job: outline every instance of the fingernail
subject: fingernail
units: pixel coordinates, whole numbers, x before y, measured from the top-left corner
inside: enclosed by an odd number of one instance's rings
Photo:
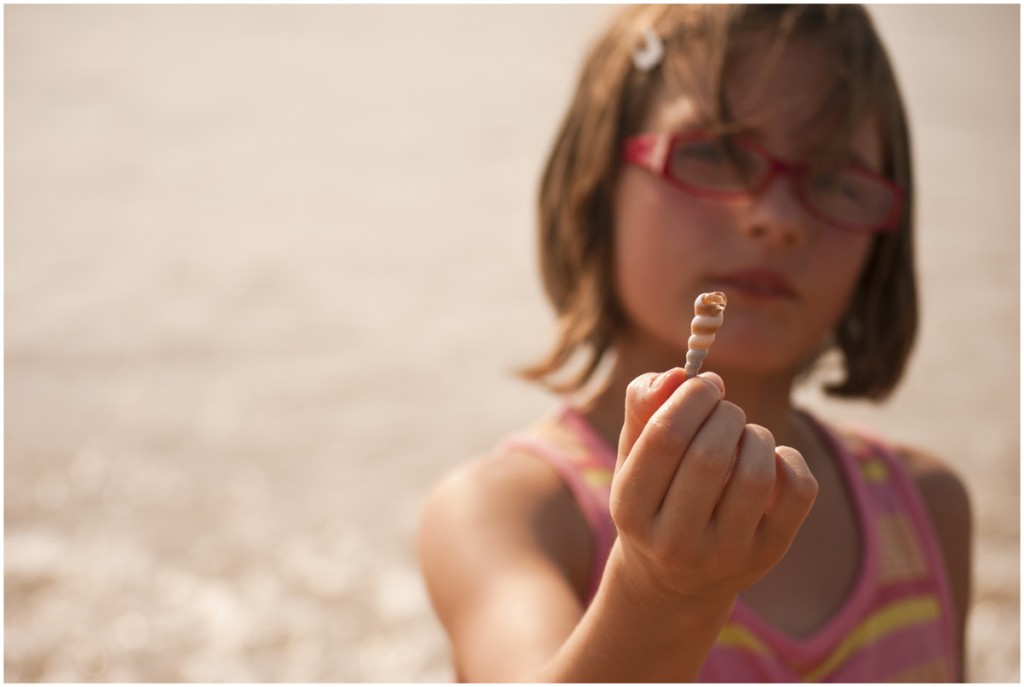
[[[725,388],[724,383],[720,376],[712,372],[704,372],[697,375],[699,378],[712,385],[718,390],[720,394],[724,396],[725,392]]]
[[[649,384],[649,388],[653,390],[658,388],[667,378],[671,370],[659,374],[651,379]]]

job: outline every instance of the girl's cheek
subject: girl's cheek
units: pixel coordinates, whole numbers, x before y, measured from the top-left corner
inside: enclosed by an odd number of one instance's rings
[[[817,319],[825,329],[830,329],[837,324],[854,295],[870,251],[872,239],[868,237],[857,237],[841,236],[819,251],[815,259],[815,268],[811,277],[816,287],[808,294],[819,302],[813,310],[819,313]]]
[[[822,270],[835,275],[852,291],[858,281],[867,261],[874,239],[870,237],[853,235],[833,234],[831,242],[823,247],[824,256],[819,261]]]
[[[667,242],[676,241],[687,236],[699,237],[700,235],[723,230],[737,222],[737,211],[731,204],[693,196],[649,175],[643,176],[628,173],[636,170],[627,170],[620,181],[616,203],[618,224],[633,233],[632,227],[644,227],[656,238],[660,237]]]

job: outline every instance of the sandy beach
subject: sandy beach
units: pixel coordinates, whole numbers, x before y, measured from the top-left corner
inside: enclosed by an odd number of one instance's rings
[[[446,642],[419,579],[413,544],[417,515],[432,484],[453,467],[556,405],[556,399],[516,379],[512,370],[545,350],[554,325],[537,278],[533,240],[534,199],[539,170],[569,97],[585,46],[614,9],[606,6],[13,6],[5,6],[5,492],[5,679],[24,682],[325,681],[439,682],[451,679]],[[924,315],[914,359],[900,390],[883,405],[836,403],[807,388],[800,397],[823,417],[860,423],[949,459],[968,484],[975,511],[975,573],[968,662],[970,680],[1017,683],[1020,678],[1019,6],[891,6],[872,8],[907,98],[917,165],[919,271]]]

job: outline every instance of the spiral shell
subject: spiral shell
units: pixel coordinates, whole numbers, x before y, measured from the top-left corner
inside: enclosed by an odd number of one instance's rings
[[[694,376],[698,373],[718,330],[724,321],[724,312],[727,302],[725,294],[721,292],[700,293],[695,302],[694,307],[695,315],[691,322],[691,335],[688,341],[685,370],[687,376]]]

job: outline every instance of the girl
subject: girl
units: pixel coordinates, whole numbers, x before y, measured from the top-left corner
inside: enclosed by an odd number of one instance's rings
[[[628,7],[592,49],[545,171],[540,196],[540,250],[545,287],[559,317],[559,337],[551,354],[525,374],[567,394],[564,408],[460,469],[436,489],[422,515],[419,552],[432,601],[451,640],[457,676],[468,681],[936,681],[961,679],[969,578],[970,512],[964,487],[938,459],[828,426],[791,403],[791,388],[826,351],[838,351],[846,376],[827,390],[843,397],[884,398],[898,382],[912,345],[917,310],[912,251],[912,179],[906,119],[890,65],[865,10],[854,6],[718,6]],[[681,368],[696,295],[723,290],[730,301],[703,374],[688,379]]]

